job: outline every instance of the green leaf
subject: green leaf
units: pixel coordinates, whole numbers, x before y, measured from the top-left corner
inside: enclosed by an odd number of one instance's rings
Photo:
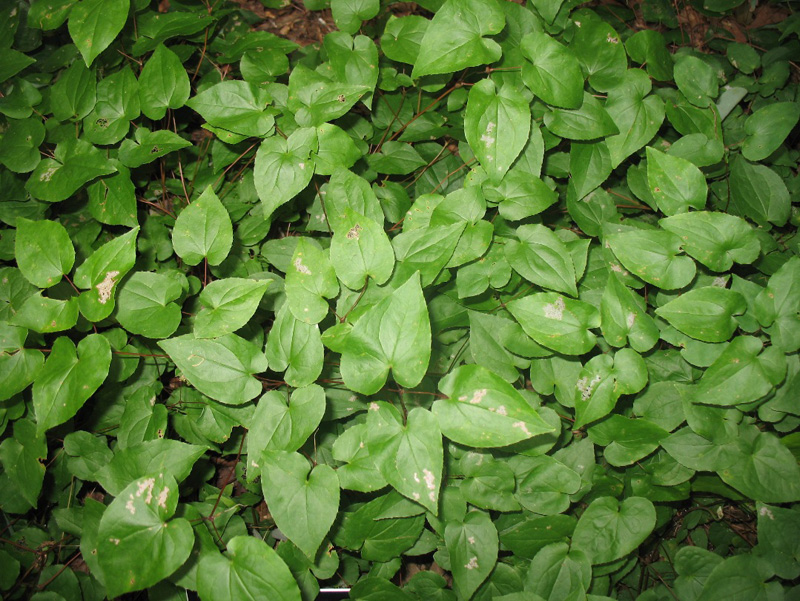
[[[589,360],[580,372],[575,387],[574,401],[576,416],[575,425],[576,429],[610,414],[615,406],[618,398],[623,394],[631,394],[641,391],[647,383],[648,375],[646,364],[640,355],[630,348],[622,348],[612,358],[610,354],[598,355]]]
[[[377,285],[382,285],[390,278],[394,268],[394,252],[390,241],[383,229],[371,219],[345,207],[342,217],[337,221],[330,247],[330,261],[340,281],[351,290],[358,290],[365,285],[368,277],[372,277]]]
[[[694,338],[707,342],[723,342],[728,340],[738,328],[738,324],[734,316],[744,313],[747,308],[747,303],[742,295],[731,290],[714,286],[707,286],[689,291],[656,309],[656,314],[665,319],[678,330]]]
[[[72,297],[67,300],[63,300],[43,297],[39,291],[26,300],[12,319],[12,323],[40,333],[49,333],[67,330],[75,326],[79,316],[79,306],[77,297]]]
[[[702,108],[709,106],[718,95],[719,89],[717,74],[714,69],[707,61],[692,55],[682,55],[676,60],[674,68],[674,78],[678,88],[684,95],[690,103]]]
[[[121,31],[127,19],[130,7],[130,0],[81,0],[71,9],[68,21],[69,34],[81,53],[87,66],[91,66],[95,58],[109,46]]]
[[[664,102],[656,96],[650,94],[652,85],[646,73],[638,69],[629,69],[621,83],[609,91],[605,108],[615,123],[620,133],[606,139],[611,157],[612,167],[616,168],[630,155],[646,145],[660,128],[665,116]]]
[[[702,172],[692,163],[679,157],[666,154],[647,146],[647,174],[650,191],[660,210],[668,216],[686,212],[691,208],[700,210],[704,208],[708,191],[706,182]]]
[[[550,36],[542,32],[533,32],[524,36],[520,42],[523,55],[530,63],[526,62],[522,68],[522,78],[525,84],[534,94],[547,104],[567,109],[576,109],[581,106],[584,96],[584,82],[579,63],[572,51]]]
[[[748,218],[764,228],[769,228],[771,223],[779,227],[785,225],[790,216],[791,208],[790,195],[785,183],[775,171],[764,165],[751,163],[738,156],[732,160],[729,182],[730,196],[730,212],[740,216]]]
[[[78,300],[81,312],[89,320],[95,322],[106,318],[113,312],[115,305],[115,287],[133,266],[136,260],[136,241],[139,230],[138,226],[111,240],[93,252],[75,271],[74,282],[77,287],[87,290],[81,294]]]
[[[129,332],[151,338],[166,338],[174,333],[181,321],[181,308],[175,301],[180,298],[183,291],[178,283],[166,275],[149,272],[136,272],[121,284],[118,292],[116,316],[119,323]]]
[[[200,196],[179,214],[172,232],[172,243],[176,254],[189,265],[196,265],[204,259],[208,260],[209,265],[218,265],[227,257],[232,245],[233,237],[231,220],[229,214],[210,186]]]
[[[288,451],[292,452],[298,450],[318,427],[325,412],[326,402],[324,389],[315,384],[293,390],[290,399],[285,393],[277,391],[269,391],[260,398],[248,427],[247,450],[249,460],[248,479],[253,480],[260,472],[259,461],[264,449]]]
[[[36,62],[36,59],[29,57],[23,53],[10,48],[4,48],[0,50],[0,83],[6,81],[30,65]]]
[[[771,276],[765,289],[759,293],[755,300],[754,313],[759,322],[765,327],[765,331],[771,336],[771,342],[787,353],[793,352],[799,349],[798,331],[800,331],[800,286],[800,261],[796,256],[785,263]]]
[[[556,109],[544,114],[544,124],[551,133],[561,137],[576,140],[592,140],[603,137],[618,134],[619,130],[611,117],[600,102],[592,95],[584,92],[582,102],[579,107],[573,110],[561,109]]]
[[[250,536],[239,535],[228,541],[225,555],[214,553],[202,554],[198,568],[197,588],[200,598],[204,601],[215,601],[219,599],[268,599],[278,601],[301,601],[301,592],[290,570],[277,553],[263,541]]]
[[[581,487],[581,478],[579,474],[568,466],[548,455],[543,455],[535,457],[520,459],[516,463],[518,485],[515,497],[524,508],[537,514],[548,515],[557,515],[567,510],[570,504],[570,495],[577,493]]]
[[[167,474],[157,474],[134,481],[126,487],[104,512],[99,524],[97,556],[105,578],[105,585],[110,598],[129,592],[148,588],[175,572],[188,558],[192,548],[194,533],[188,520],[181,518],[170,519],[175,513],[179,496],[178,486],[173,477]]]
[[[262,487],[264,496],[276,525],[307,557],[313,558],[331,527],[337,515],[339,506],[339,488],[338,479],[335,472],[330,466],[319,464],[312,469],[307,460],[298,453],[276,450],[266,450],[262,456]]]
[[[189,36],[202,31],[217,19],[214,15],[195,11],[180,11],[176,10],[165,13],[144,11],[138,18],[138,36],[131,49],[133,56],[137,57],[156,49],[158,45],[175,36]]]
[[[795,102],[774,102],[760,108],[749,116],[745,122],[744,129],[747,135],[742,144],[742,156],[751,161],[759,161],[765,159],[778,149],[800,119],[800,105]]]
[[[236,331],[245,325],[254,314],[270,282],[269,280],[256,281],[242,278],[226,278],[209,283],[200,294],[199,299],[202,308],[195,317],[193,330],[196,337],[201,338],[215,338]]]
[[[331,123],[325,123],[316,129],[318,145],[318,149],[313,155],[315,166],[315,173],[319,175],[331,175],[341,169],[350,169],[362,156],[362,152],[356,145],[352,137],[341,128]],[[377,168],[369,159],[378,155],[368,155],[367,160],[373,167]],[[402,145],[410,148],[410,146]]]
[[[647,72],[653,78],[660,81],[670,81],[673,76],[673,59],[666,47],[666,40],[660,32],[648,29],[639,31],[626,40],[626,49],[631,59],[646,66]]]
[[[462,520],[448,522],[444,533],[445,543],[450,559],[451,569],[455,586],[462,599],[470,599],[481,584],[489,576],[497,562],[499,541],[497,531],[488,514],[482,511],[470,511]]]
[[[427,371],[431,350],[431,330],[427,308],[420,283],[419,273],[413,275],[390,296],[384,299],[366,311],[355,324],[342,344],[341,374],[347,387],[363,394],[374,394],[383,388],[391,368],[396,383],[411,389],[418,385]]]
[[[370,455],[378,469],[389,484],[404,496],[417,502],[433,514],[438,516],[439,492],[442,482],[443,456],[441,433],[436,418],[427,409],[415,408],[408,413],[405,422],[395,407],[384,402],[371,404],[366,424],[368,432],[367,444]]]
[[[27,332],[22,328],[6,324],[0,324],[0,401],[4,401],[12,397],[26,388],[32,383],[38,374],[44,362],[44,356],[41,351],[23,348]]]
[[[57,202],[65,200],[74,194],[86,183],[98,177],[116,172],[116,170],[99,150],[84,140],[69,139],[58,144],[55,150],[53,159],[47,158],[40,161],[30,176],[25,186],[34,198],[48,202]]]
[[[356,33],[361,26],[362,22],[376,17],[380,9],[380,4],[379,0],[331,0],[331,10],[333,18],[338,28],[342,31],[352,34]]]
[[[422,40],[429,25],[430,21],[419,15],[409,15],[400,17],[390,15],[380,40],[381,49],[385,56],[391,60],[413,65],[417,59]]]
[[[575,296],[577,295],[576,278],[574,264],[564,243],[552,230],[543,225],[533,224],[519,226],[516,233],[521,241],[509,240],[505,246],[505,257],[513,269],[527,280],[540,286]]]
[[[438,420],[441,431],[448,438],[458,443],[479,448],[507,446],[553,430],[519,392],[503,379],[486,369],[476,365],[466,365],[456,369],[441,381],[439,388],[448,398],[435,401],[431,410]]]
[[[77,0],[39,0],[33,3],[28,12],[28,27],[36,27],[46,31],[56,29],[62,25],[66,20],[70,10]]]
[[[34,382],[33,391],[33,403],[38,427],[37,431],[41,433],[68,420],[75,414],[100,386],[107,376],[111,360],[110,346],[105,337],[92,333],[81,340],[76,348],[68,337],[59,337],[55,342],[44,366]]]
[[[584,302],[568,298],[556,293],[549,292],[533,294],[507,303],[507,309],[520,324],[527,335],[543,346],[564,354],[575,355],[586,353],[594,347],[597,338],[588,330],[600,327],[600,313],[594,306]]]
[[[70,272],[74,264],[75,252],[67,231],[61,223],[47,220],[33,221],[20,217],[17,221],[17,232],[15,242],[15,252],[18,267],[24,276],[32,283],[41,288],[48,288],[61,281],[62,275]]]
[[[296,319],[290,309],[288,303],[284,303],[276,316],[268,336],[265,352],[272,370],[280,372],[285,370],[284,379],[292,386],[301,387],[313,383],[321,374],[323,367],[324,351],[318,324],[312,324]]]
[[[657,449],[661,440],[668,436],[669,432],[658,425],[645,419],[633,419],[617,414],[613,414],[589,428],[588,433],[592,441],[601,446],[605,447],[604,456],[611,465],[618,466],[625,466],[630,465],[645,457]]]
[[[273,100],[270,95],[264,88],[249,82],[233,80],[226,80],[207,88],[186,102],[187,106],[198,112],[209,125],[249,137],[265,137],[272,131],[274,124],[273,112],[265,107]]]
[[[647,282],[665,290],[679,289],[690,283],[695,276],[696,266],[692,258],[678,255],[682,251],[681,238],[667,231],[631,229],[606,236],[605,241],[625,268]],[[615,269],[613,263],[610,268]]]
[[[186,104],[190,94],[190,84],[188,75],[177,55],[160,43],[144,66],[139,76],[141,110],[150,120],[158,120],[163,118],[167,110],[180,108]]]
[[[47,456],[47,444],[43,433],[39,432],[31,420],[21,419],[14,422],[13,429],[13,437],[7,437],[0,444],[0,461],[8,478],[8,482],[31,508],[36,508],[45,476],[45,467],[42,462]]]
[[[705,372],[697,385],[692,391],[692,401],[709,405],[732,406],[756,400],[769,393],[772,388],[783,380],[787,366],[784,353],[775,347],[764,349],[762,341],[757,338],[748,336],[739,336],[734,338],[721,354]]]
[[[289,78],[289,88],[288,109],[294,113],[297,124],[305,128],[316,127],[340,117],[347,113],[365,94],[371,91],[371,86],[360,83],[351,83],[346,80],[333,80],[318,72],[299,64],[294,67]]]
[[[134,228],[137,224],[137,208],[136,189],[131,178],[130,170],[117,161],[112,161],[117,170],[116,174],[102,178],[87,187],[89,199],[89,210],[93,217],[102,223],[110,225],[122,225]]]
[[[141,126],[135,133],[135,141],[128,139],[123,141],[119,151],[119,159],[126,167],[135,168],[150,163],[163,156],[172,152],[193,145],[190,141],[169,130],[160,130],[152,132]]]
[[[750,264],[758,258],[761,248],[757,237],[752,227],[741,218],[723,213],[698,211],[671,216],[659,221],[659,225],[666,230],[680,236],[686,253],[713,271],[722,272],[729,270],[733,263]]]
[[[425,75],[451,73],[466,68],[494,62],[500,58],[502,51],[496,41],[484,37],[500,33],[505,25],[505,15],[496,0],[447,0],[436,12],[423,36],[411,76],[415,79]]]
[[[775,590],[767,582],[774,574],[774,568],[762,558],[749,554],[738,556],[732,556],[727,558],[713,569],[706,580],[701,594],[697,597],[697,601],[721,601],[725,599],[730,599],[754,601],[767,601],[778,596],[770,592]]]
[[[310,154],[315,150],[315,130],[306,128],[297,130],[286,139],[279,136],[274,136],[266,139],[262,142],[256,155],[254,175],[256,189],[262,202],[264,219],[271,217],[275,210],[290,200],[306,187],[310,181],[314,171],[314,161]]]
[[[336,469],[341,488],[363,492],[370,492],[378,490],[388,485],[388,483],[376,466],[367,446],[368,433],[366,423],[361,423],[350,427],[341,434],[332,445],[332,455],[335,460],[345,463]]]
[[[136,77],[131,69],[126,67],[122,70],[112,74],[102,80],[97,87],[97,101],[92,110],[85,118],[83,124],[86,139],[95,144],[115,144],[127,135],[130,128],[130,122],[140,116],[140,108],[138,83]]]
[[[84,61],[76,60],[64,71],[59,79],[52,87],[51,98],[53,115],[58,121],[80,120],[87,116],[93,109],[97,100],[96,93],[97,85],[95,72],[88,69]]]
[[[311,324],[319,323],[328,315],[330,307],[325,299],[337,296],[339,292],[339,286],[334,269],[329,259],[328,254],[306,238],[301,238],[298,242],[292,256],[291,265],[286,273],[285,288],[289,309],[296,319]]]
[[[519,372],[517,367],[525,367],[528,362],[513,354],[510,349],[513,344],[515,337],[524,336],[519,325],[512,321],[499,316],[475,311],[471,311],[469,315],[470,329],[469,345],[472,356],[476,364],[480,365],[511,383],[519,379]]]
[[[538,552],[531,562],[526,583],[526,591],[530,591],[538,595],[543,599],[581,599],[591,584],[591,564],[585,553],[579,548],[570,549],[568,543],[555,543],[545,547]]]
[[[614,28],[588,11],[572,15],[573,21],[578,20],[582,24],[575,31],[570,46],[580,62],[584,72],[588,74],[589,83],[595,89],[602,92],[613,90],[623,79],[627,70],[627,57],[620,36]]]
[[[630,496],[621,503],[612,497],[600,497],[591,502],[580,518],[573,534],[573,545],[583,551],[594,565],[610,562],[623,557],[637,548],[653,530],[656,522],[656,513],[653,504],[645,498]]]
[[[347,209],[372,219],[376,224],[382,225],[385,219],[381,205],[375,193],[365,179],[346,169],[337,169],[333,174],[328,183],[324,199],[325,207],[325,215],[331,228],[335,231],[341,229],[346,218]]]
[[[0,162],[8,169],[17,173],[26,173],[34,170],[42,158],[39,149],[45,137],[45,129],[40,119],[35,118],[16,120],[10,120],[7,128],[0,140]]]
[[[399,263],[396,269],[396,278],[400,273],[404,276],[419,272],[423,286],[428,286],[435,280],[450,261],[461,238],[467,226],[466,222],[461,221],[448,225],[443,225],[418,228],[403,232],[392,239],[392,243],[395,255]]]
[[[644,300],[636,293],[623,284],[613,272],[609,274],[608,282],[602,296],[600,309],[601,315],[601,330],[607,343],[615,347],[622,347],[628,344],[635,350],[642,353],[648,351],[655,345],[659,338],[659,331],[653,319],[647,314]]]
[[[238,405],[245,403],[259,395],[262,389],[261,382],[252,376],[267,370],[267,360],[263,353],[251,342],[232,334],[213,339],[196,339],[191,334],[159,341],[159,345],[175,363],[189,382],[202,393],[225,404]]]
[[[498,91],[491,79],[483,79],[470,88],[464,120],[464,129],[469,145],[493,182],[499,183],[525,146],[529,136],[531,117],[529,104],[519,90],[510,85],[503,85]]]

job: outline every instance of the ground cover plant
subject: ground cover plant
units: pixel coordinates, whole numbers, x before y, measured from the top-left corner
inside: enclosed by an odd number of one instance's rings
[[[366,600],[574,600],[707,601],[800,599],[800,357],[800,260],[797,233],[800,27],[796,4],[715,0],[688,4],[651,0],[629,6],[568,0],[428,0],[410,3],[306,0],[307,19],[334,24],[320,44],[301,46],[263,28],[282,3],[179,0],[5,0],[0,3],[0,465],[0,588],[5,599],[96,600],[105,598],[314,600],[321,587],[351,588],[350,598]]]

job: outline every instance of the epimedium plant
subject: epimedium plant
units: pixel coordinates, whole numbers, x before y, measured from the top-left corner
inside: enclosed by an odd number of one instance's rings
[[[187,0],[6,0],[1,3],[0,274],[0,464],[0,586],[6,598],[93,600],[145,591],[150,599],[235,599],[313,600],[322,587],[348,587],[353,600],[660,600],[798,599],[800,568],[800,404],[800,264],[796,227],[799,18],[752,31],[750,44],[710,30],[705,53],[686,45],[671,4],[648,0],[637,14],[616,5],[584,6],[576,0],[424,0],[412,12],[378,0],[330,0],[336,30],[307,48],[257,28],[255,16],[234,3]],[[700,9],[712,18],[742,11],[737,1],[709,0]]]

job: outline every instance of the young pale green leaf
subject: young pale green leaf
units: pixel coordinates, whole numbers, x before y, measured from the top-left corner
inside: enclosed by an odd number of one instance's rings
[[[10,170],[19,173],[26,173],[34,170],[42,158],[39,148],[45,138],[45,130],[41,120],[37,118],[14,120],[9,120],[8,127],[0,140],[0,163]]]
[[[167,110],[180,108],[186,104],[190,94],[190,83],[188,75],[177,55],[160,43],[143,67],[139,77],[141,110],[149,119],[158,120],[163,118]]]
[[[292,386],[301,387],[313,383],[319,376],[323,369],[324,350],[320,335],[319,326],[296,319],[290,309],[287,301],[281,308],[276,315],[268,336],[265,352],[271,368],[276,371],[285,371],[284,378]]]
[[[761,248],[760,244],[753,228],[743,219],[725,213],[699,211],[671,216],[659,221],[659,225],[664,229],[680,236],[685,252],[713,271],[721,272],[729,270],[734,262],[742,264],[750,264],[758,258]]]
[[[619,397],[623,394],[633,394],[642,390],[648,382],[648,372],[645,362],[639,354],[630,348],[622,348],[612,357],[608,354],[596,356],[589,360],[579,374],[575,385],[574,402],[576,416],[575,427],[578,428],[604,417],[613,411]]]
[[[606,342],[615,347],[622,347],[628,344],[635,350],[642,353],[651,349],[659,339],[659,331],[652,317],[647,314],[644,300],[636,293],[623,284],[614,273],[609,273],[609,279],[602,296],[600,309],[601,317],[601,331]]]
[[[730,178],[728,183],[730,191],[730,212],[748,219],[765,228],[770,228],[770,223],[780,227],[785,225],[791,214],[791,201],[788,189],[782,178],[773,170],[765,165],[751,163],[740,157],[735,157],[731,162]]]
[[[583,598],[591,583],[592,568],[591,563],[585,553],[579,548],[572,548],[566,543],[562,542],[549,545],[540,550],[532,560],[528,572],[526,586],[526,591],[530,591],[538,595],[543,599],[579,599]]]
[[[196,265],[204,259],[208,260],[209,265],[218,265],[227,257],[232,245],[233,233],[230,216],[212,189],[210,185],[197,199],[180,212],[172,232],[172,243],[176,254],[189,265]]]
[[[628,231],[606,235],[605,241],[625,268],[646,282],[666,290],[678,289],[690,284],[696,273],[696,265],[690,257],[678,255],[682,252],[681,238],[667,231],[633,229]],[[614,271],[614,263],[610,266]]]
[[[330,261],[339,279],[344,285],[353,290],[361,289],[366,283],[368,277],[372,277],[378,285],[382,285],[390,278],[394,268],[394,251],[388,237],[382,228],[372,220],[345,207],[343,214],[335,227],[330,249]]]
[[[105,587],[110,598],[150,587],[173,573],[186,561],[192,549],[194,532],[189,521],[183,518],[170,519],[175,513],[180,495],[175,479],[168,474],[154,474],[133,482],[112,502],[104,512],[99,524],[97,556],[105,578]]]
[[[123,449],[116,449],[110,461],[105,461],[101,468],[93,473],[90,479],[95,480],[109,493],[119,497],[124,489],[134,481],[155,473],[165,473],[180,483],[188,477],[196,461],[202,456],[206,449],[200,446],[188,444],[172,439],[156,438],[156,439],[133,444]],[[104,453],[101,457],[106,458]]]
[[[26,183],[25,187],[35,199],[50,202],[57,202],[65,200],[74,194],[86,183],[98,177],[116,172],[116,170],[99,150],[84,140],[67,139],[57,145],[53,159],[47,158],[40,161]]]
[[[686,212],[691,208],[699,210],[704,208],[708,191],[704,175],[695,165],[684,159],[661,152],[651,147],[647,147],[647,174],[650,191],[660,210],[668,216]]]
[[[261,457],[262,488],[264,496],[276,525],[307,557],[313,558],[331,527],[337,515],[339,507],[339,483],[335,472],[329,465],[319,464],[312,469],[306,458],[297,453],[278,450],[266,450]]]
[[[689,291],[656,309],[656,314],[665,319],[676,329],[696,339],[707,342],[726,342],[738,328],[738,324],[734,316],[744,313],[747,308],[745,298],[737,292],[716,286],[707,286]]]
[[[64,336],[57,338],[42,369],[34,381],[33,390],[33,406],[36,416],[37,432],[43,433],[51,428],[63,423],[75,415],[78,411],[106,379],[111,361],[111,351],[109,341],[99,334],[90,334],[81,340],[76,348],[72,341]]]
[[[119,34],[127,20],[130,7],[130,0],[83,0],[74,6],[70,12],[68,22],[69,33],[73,41],[79,50],[87,66],[91,66],[95,58],[107,48]]]
[[[706,61],[696,56],[685,54],[677,59],[674,66],[674,80],[679,89],[691,104],[703,108],[709,106],[717,96],[719,92],[718,78],[715,69]]]
[[[296,581],[289,568],[275,551],[263,541],[251,536],[238,535],[227,542],[227,549],[224,555],[217,552],[208,553],[201,556],[197,572],[197,590],[202,601],[216,601],[220,599],[268,599],[278,601],[302,601],[301,592]]]
[[[410,410],[404,424],[399,411],[391,405],[383,402],[371,404],[366,424],[368,451],[376,466],[388,483],[404,496],[417,502],[433,514],[438,516],[439,494],[442,480],[443,455],[441,433],[436,419],[427,409],[417,408]]]
[[[528,141],[531,117],[529,104],[519,90],[510,85],[504,85],[498,90],[491,79],[483,79],[470,88],[464,120],[464,131],[470,146],[492,182],[499,183]]]
[[[272,99],[269,93],[262,87],[245,81],[226,80],[207,88],[186,102],[186,105],[199,113],[209,125],[249,137],[265,137],[273,130],[274,122],[273,112],[266,108]]]
[[[774,102],[764,106],[750,115],[744,125],[746,136],[742,144],[742,156],[751,161],[759,161],[765,159],[778,149],[800,119],[800,105],[796,102]]]
[[[489,576],[497,562],[499,543],[497,530],[488,513],[481,511],[470,511],[462,520],[450,521],[446,524],[444,535],[445,543],[449,556],[455,587],[463,599],[470,599],[481,584]]]
[[[412,78],[435,74],[450,73],[466,68],[495,62],[501,57],[502,51],[499,45],[494,40],[484,37],[500,33],[505,25],[505,16],[497,0],[447,0],[436,12],[421,41],[418,55],[414,63]]]
[[[577,295],[575,267],[564,243],[550,228],[539,224],[521,225],[516,231],[519,241],[509,240],[505,246],[505,257],[512,268],[524,278],[537,285],[573,296]]]
[[[450,398],[435,401],[431,410],[438,420],[441,431],[449,439],[464,445],[483,448],[507,446],[553,430],[517,390],[507,382],[487,369],[476,365],[467,365],[456,369],[440,382],[439,389]]]
[[[271,391],[262,396],[259,400],[251,420],[248,424],[249,433],[247,438],[248,470],[248,479],[252,481],[260,472],[259,459],[265,449],[281,450],[292,452],[299,449],[320,424],[326,408],[325,392],[320,386],[313,384],[293,391],[289,399],[283,391]]]
[[[327,253],[304,237],[297,243],[291,261],[291,265],[286,273],[285,286],[288,307],[296,319],[311,324],[319,323],[328,315],[330,307],[325,299],[337,296],[339,292],[339,286],[335,272]]]
[[[116,286],[134,265],[136,260],[136,241],[139,230],[137,226],[126,233],[111,240],[93,252],[75,271],[74,282],[77,287],[85,290],[78,299],[81,313],[91,321],[96,322],[106,318],[114,311]]]
[[[646,498],[631,496],[620,502],[612,497],[600,497],[591,502],[580,518],[576,526],[572,541],[574,546],[582,550],[589,558],[593,565],[607,563],[623,557],[637,548],[652,531],[656,523],[656,512],[652,503]]]
[[[770,277],[767,287],[759,293],[755,300],[754,307],[754,313],[759,322],[766,327],[766,332],[770,334],[772,343],[788,353],[798,350],[800,346],[800,259],[793,257],[785,263]]]
[[[242,278],[226,278],[209,283],[200,294],[199,299],[202,308],[195,318],[193,331],[197,338],[214,338],[236,331],[245,325],[253,315],[270,283],[269,279],[258,281]]]
[[[341,373],[347,387],[363,394],[374,394],[382,388],[391,369],[395,381],[402,386],[412,388],[419,384],[427,370],[431,352],[431,334],[430,321],[420,282],[420,274],[415,273],[389,297],[385,298],[365,312],[355,324],[342,343]]]
[[[733,406],[754,401],[769,393],[772,388],[783,380],[787,366],[785,356],[776,346],[763,349],[763,342],[757,338],[749,336],[739,336],[734,338],[721,354],[705,372],[696,387],[692,389],[691,401],[710,405]]]
[[[174,151],[193,146],[190,141],[169,130],[163,130],[151,131],[141,126],[135,133],[135,140],[126,139],[122,142],[119,152],[119,159],[126,167],[135,168],[152,162],[161,157]]]
[[[48,288],[60,282],[63,274],[69,273],[73,266],[75,258],[75,252],[67,230],[59,222],[47,220],[33,221],[20,217],[16,221],[17,229],[15,241],[15,253],[18,267],[22,273],[31,283],[42,288]]]
[[[119,288],[117,299],[116,320],[129,332],[151,338],[166,338],[174,333],[181,321],[181,308],[175,301],[182,295],[182,289],[178,283],[166,275],[149,272],[135,272],[131,277],[123,281]]]
[[[592,140],[612,135],[618,134],[619,130],[611,117],[600,102],[591,94],[584,92],[582,102],[578,108],[572,110],[564,109],[555,109],[544,114],[544,124],[551,133],[564,138],[575,140]]]
[[[520,324],[526,334],[543,346],[567,355],[579,355],[587,352],[595,346],[596,336],[589,331],[600,326],[600,313],[594,306],[584,302],[568,298],[556,293],[549,292],[533,294],[507,303],[507,309]]]
[[[252,376],[267,370],[267,360],[263,353],[251,342],[232,334],[213,339],[198,339],[189,334],[161,341],[157,344],[170,356],[187,380],[202,393],[225,404],[238,405],[245,403],[259,395],[262,389],[261,382]]]
[[[581,106],[584,96],[584,82],[579,63],[574,54],[569,49],[553,38],[543,32],[533,32],[524,36],[521,41],[521,49],[524,56],[530,63],[526,62],[522,68],[522,78],[525,84],[535,95],[548,104],[567,109],[576,109]]]
[[[637,69],[629,69],[621,83],[610,90],[605,106],[606,111],[610,114],[620,133],[606,139],[610,151],[612,167],[616,168],[630,155],[646,145],[660,128],[665,116],[664,102],[655,95],[649,95],[652,87],[649,77],[644,71]]]
[[[254,173],[255,186],[263,206],[264,219],[271,217],[275,210],[290,200],[306,187],[310,181],[314,171],[314,161],[310,154],[316,150],[316,136],[314,128],[298,129],[286,139],[280,136],[274,136],[266,139],[262,142],[256,155]]]

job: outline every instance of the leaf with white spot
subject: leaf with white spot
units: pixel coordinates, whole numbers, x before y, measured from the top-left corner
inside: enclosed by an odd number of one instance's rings
[[[438,420],[441,431],[449,439],[464,445],[479,447],[502,447],[528,439],[554,430],[513,386],[489,370],[476,365],[466,365],[458,368],[441,381],[440,390],[450,398],[435,401],[431,410]]]
[[[330,249],[330,259],[338,278],[350,289],[357,290],[365,285],[368,277],[372,277],[377,284],[382,285],[389,279],[394,268],[394,251],[387,235],[381,227],[371,219],[355,212],[345,207],[342,217],[334,228],[334,233]]]
[[[470,599],[477,589],[493,570],[497,562],[499,543],[497,530],[488,513],[477,510],[468,513],[462,521],[452,521],[447,523],[444,534],[445,544],[450,558],[451,570],[456,588],[463,599]]]
[[[170,519],[175,513],[179,496],[178,485],[171,475],[158,474],[136,480],[124,489],[104,512],[99,525],[97,554],[105,579],[106,592],[110,598],[150,587],[172,574],[187,560],[192,549],[194,533],[188,520],[182,518]]]
[[[529,104],[519,89],[515,89],[512,85],[504,85],[498,90],[491,79],[483,79],[470,88],[464,121],[464,130],[468,143],[493,182],[499,183],[528,141],[531,117]]]
[[[297,243],[286,275],[285,286],[288,307],[295,318],[309,324],[316,324],[323,320],[329,313],[329,303],[324,299],[335,297],[339,292],[339,286],[335,271],[329,259],[328,254],[310,241],[305,237],[301,237]]]
[[[442,477],[443,455],[441,433],[436,419],[428,410],[418,407],[410,411],[404,424],[401,415],[395,407],[383,401],[372,405],[367,417],[368,450],[376,465],[389,484],[402,494],[422,505],[432,513],[438,516],[438,503]]]

